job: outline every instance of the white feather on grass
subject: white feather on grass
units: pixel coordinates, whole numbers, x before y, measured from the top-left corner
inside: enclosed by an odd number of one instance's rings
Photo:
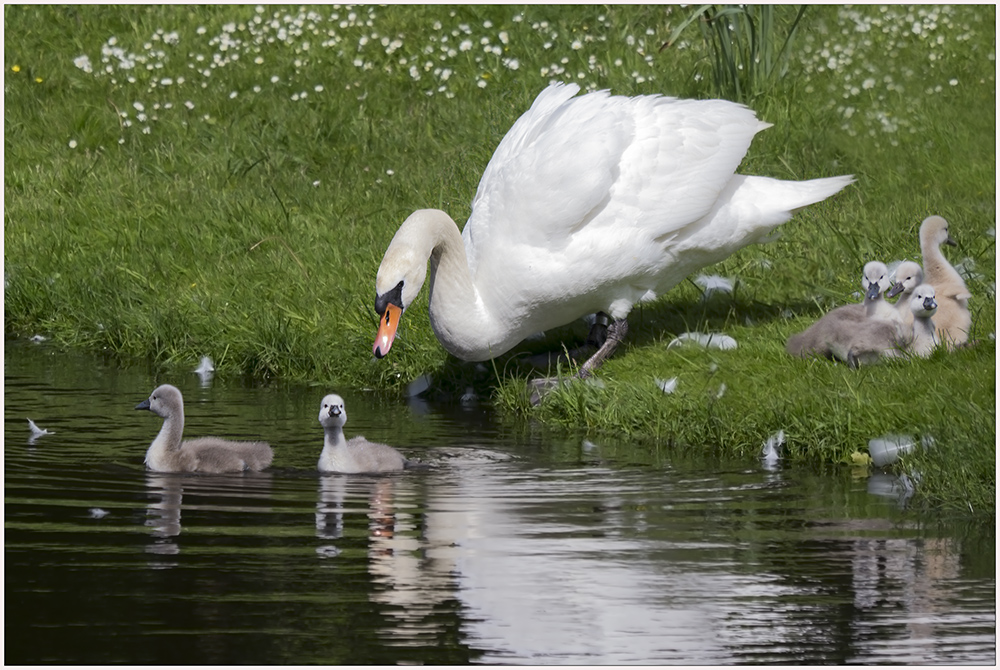
[[[676,389],[678,381],[677,376],[666,380],[658,378],[654,379],[657,386],[664,394],[672,394]]]
[[[722,333],[712,333],[686,332],[679,335],[668,344],[668,348],[681,345],[690,342],[709,348],[714,348],[722,350],[729,350],[737,348],[737,343],[735,339]]]
[[[706,299],[715,293],[733,293],[733,280],[729,278],[723,277],[716,275],[698,275],[693,280],[695,284],[702,288],[703,292],[703,298]]]
[[[969,257],[965,257],[964,259],[954,266],[955,270],[967,281],[976,281],[982,279],[983,275],[975,270],[976,265],[975,260]]]

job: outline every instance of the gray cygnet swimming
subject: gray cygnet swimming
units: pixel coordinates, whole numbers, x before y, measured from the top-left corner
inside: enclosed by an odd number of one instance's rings
[[[184,422],[183,398],[180,390],[168,383],[156,388],[148,399],[136,405],[135,410],[148,410],[164,419],[162,428],[146,453],[145,464],[151,470],[158,472],[215,474],[262,470],[270,465],[273,459],[273,451],[267,442],[232,441],[214,437],[205,437],[182,441]]]
[[[324,447],[318,462],[319,472],[351,474],[395,472],[414,467],[419,467],[423,464],[407,460],[397,449],[387,445],[368,441],[363,436],[357,436],[348,441],[345,437],[342,429],[346,423],[347,417],[344,401],[339,395],[329,394],[322,399],[319,415],[319,420],[325,431]]]

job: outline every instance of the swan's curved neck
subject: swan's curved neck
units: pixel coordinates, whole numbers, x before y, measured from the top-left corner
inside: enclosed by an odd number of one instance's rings
[[[411,215],[400,229],[390,248],[399,241],[411,245],[418,257],[430,261],[429,309],[431,324],[440,342],[451,353],[465,360],[484,360],[490,357],[489,351],[483,351],[483,341],[499,345],[503,339],[502,324],[492,317],[472,276],[463,239],[454,221],[445,213],[439,210],[421,210]]]

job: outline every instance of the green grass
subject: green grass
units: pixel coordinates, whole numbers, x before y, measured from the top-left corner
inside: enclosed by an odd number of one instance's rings
[[[60,344],[183,369],[210,354],[221,373],[396,391],[428,371],[444,395],[474,386],[502,409],[556,426],[632,436],[637,444],[721,450],[752,460],[768,435],[785,430],[787,458],[849,464],[870,438],[892,432],[932,435],[937,447],[903,465],[923,472],[920,494],[928,507],[993,513],[995,492],[995,240],[985,232],[995,227],[995,9],[991,7],[809,7],[792,47],[788,72],[752,101],[760,117],[775,125],[756,138],[741,171],[793,180],[853,172],[859,181],[839,195],[796,215],[777,242],[745,250],[707,271],[737,279],[736,293],[704,302],[691,282],[632,314],[629,344],[598,374],[605,388],[575,384],[532,410],[524,399],[523,353],[582,339],[585,327],[578,323],[483,367],[449,360],[430,331],[425,293],[409,311],[390,357],[372,361],[374,274],[394,230],[413,209],[438,206],[464,222],[480,175],[503,134],[552,78],[621,93],[711,97],[714,57],[690,28],[670,49],[659,50],[691,11],[657,6],[405,6],[345,8],[161,7],[6,6],[5,17],[5,133],[4,304],[6,337],[45,335]],[[790,359],[783,342],[832,306],[853,300],[864,261],[918,258],[917,227],[932,212],[946,217],[961,248],[947,251],[954,262],[971,258],[978,276],[970,278],[976,348],[853,371],[832,363]],[[677,333],[719,329],[739,341],[733,352],[665,348]],[[678,376],[678,391],[667,397],[652,380]]]

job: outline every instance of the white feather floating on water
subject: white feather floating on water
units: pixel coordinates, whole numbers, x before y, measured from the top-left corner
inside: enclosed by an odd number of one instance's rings
[[[29,418],[27,420],[33,437],[37,437],[48,434],[53,434],[55,431],[50,431],[46,429],[42,429]]]
[[[94,519],[100,519],[111,514],[106,510],[97,507],[88,509],[89,516]]]
[[[32,445],[42,436],[50,434],[54,434],[55,431],[50,431],[46,429],[42,429],[29,418],[28,419],[29,429],[31,433],[28,439],[28,444]]]
[[[410,382],[407,388],[407,396],[412,397],[416,396],[427,390],[431,384],[431,377],[429,374],[425,374]]]
[[[203,356],[198,367],[194,371],[200,378],[202,385],[204,386],[208,385],[214,374],[215,369],[214,364],[211,358],[207,356]]]
[[[668,348],[676,346],[680,346],[687,342],[692,342],[708,348],[714,348],[722,350],[729,350],[737,348],[737,343],[735,339],[722,333],[712,333],[686,332],[679,335],[668,344]]]
[[[207,356],[203,356],[200,361],[199,367],[195,369],[194,373],[201,375],[213,373],[215,371],[214,364],[211,358]]]
[[[773,469],[777,464],[781,457],[778,448],[785,443],[785,434],[783,430],[779,430],[778,432],[770,436],[765,442],[763,446],[761,458],[766,468]]]
[[[677,376],[666,380],[658,378],[654,379],[657,386],[664,394],[672,394],[676,389],[678,381]]]

